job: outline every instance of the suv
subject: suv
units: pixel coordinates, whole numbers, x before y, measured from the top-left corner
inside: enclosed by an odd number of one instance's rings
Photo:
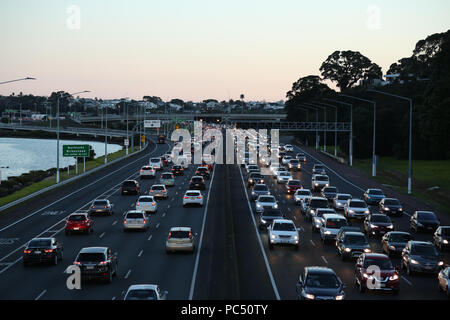
[[[63,258],[63,246],[58,242],[56,238],[35,238],[29,241],[24,250],[23,255],[23,265],[27,266],[31,263],[35,263],[50,262],[56,266]]]
[[[256,184],[264,184],[264,178],[261,174],[256,172],[253,172],[249,174],[247,183],[247,187],[251,187]]]
[[[155,178],[156,176],[156,172],[154,168],[151,166],[147,165],[142,167],[141,166],[140,173],[140,177],[141,179],[148,178]]]
[[[320,190],[324,188],[325,187],[329,187],[329,177],[326,175],[325,175],[316,174],[312,176],[311,181],[311,189],[314,191]]]
[[[381,189],[367,189],[364,194],[364,200],[365,200],[367,204],[379,204],[379,203],[385,196]]]
[[[283,219],[284,215],[280,209],[275,209],[269,208],[263,210],[260,216],[259,223],[259,228],[260,230],[267,229],[268,226],[272,224],[273,220],[278,219]]]
[[[150,166],[156,170],[159,171],[163,170],[163,164],[161,158],[150,158],[149,163]]]
[[[333,201],[336,196],[338,192],[338,190],[336,187],[332,186],[327,186],[329,187],[324,187],[321,192],[321,196],[326,197],[329,202],[333,202]]]
[[[127,194],[134,194],[138,195],[140,194],[139,187],[139,183],[135,180],[125,180],[122,184],[121,189],[121,193],[122,195]]]
[[[194,236],[190,227],[174,227],[170,229],[168,237],[166,241],[166,253],[177,251],[188,251],[193,253],[195,249],[195,241]]]
[[[210,173],[207,167],[203,167],[201,166],[196,169],[195,175],[199,176],[203,176],[206,179],[210,179]]]
[[[299,247],[299,233],[293,221],[289,220],[281,219],[275,219],[272,223],[268,228],[269,246],[270,249],[273,249],[273,246],[277,244],[281,244],[293,245],[297,251]]]
[[[257,213],[261,213],[264,210],[268,208],[278,209],[278,203],[273,195],[262,195],[258,197],[255,203],[256,211]]]
[[[153,196],[154,198],[155,199],[160,198],[167,199],[168,197],[168,193],[166,188],[165,185],[159,184],[155,184],[157,185],[152,185],[149,191],[149,195]]]
[[[415,211],[415,213],[411,216],[410,221],[410,229],[415,232],[422,231],[429,231],[433,232],[439,227],[440,223],[439,219],[436,216],[433,212],[427,211]]]
[[[431,242],[415,241],[409,241],[404,249],[402,253],[401,264],[402,269],[406,268],[408,276],[414,272],[431,273],[437,274],[444,265],[440,255],[434,246]]]
[[[358,286],[359,292],[364,293],[367,289],[372,290],[391,290],[394,294],[398,294],[400,286],[400,277],[397,268],[393,266],[388,256],[376,253],[362,253],[357,260],[355,268],[355,282]],[[374,266],[379,270],[379,275],[375,274]]]
[[[287,165],[289,170],[301,171],[301,164],[299,160],[297,159],[291,159],[288,163]]]
[[[189,189],[192,190],[204,190],[206,189],[206,185],[203,177],[201,176],[193,176],[189,182]]]
[[[333,206],[336,211],[340,210],[344,210],[344,207],[347,202],[347,200],[352,199],[352,195],[350,194],[346,194],[338,193],[334,199],[333,200]]]
[[[312,171],[312,173],[313,175],[318,174],[325,175],[326,173],[324,165],[320,164],[314,164]]]
[[[347,258],[358,258],[360,254],[365,253],[370,253],[371,249],[367,239],[365,235],[361,232],[345,232],[341,238],[337,239],[336,243],[338,255],[340,255],[344,262]]]
[[[113,215],[113,207],[114,205],[107,199],[95,199],[89,209],[88,213],[92,215],[99,213],[105,213],[109,215]]]
[[[435,245],[441,252],[445,250],[445,249],[449,247],[450,237],[450,226],[440,226],[435,232],[433,236],[433,240]]]
[[[382,238],[382,248],[383,252],[387,254],[388,256],[401,254],[403,250],[407,245],[408,241],[413,240],[410,234],[406,232],[396,231],[392,231],[385,234]]]
[[[88,247],[80,250],[73,264],[78,266],[80,268],[81,274],[82,279],[93,279],[100,278],[105,280],[110,283],[112,282],[112,277],[117,275],[118,266],[117,253],[113,254],[110,248],[106,247]]]
[[[255,184],[252,189],[251,194],[251,200],[254,201],[261,195],[270,195],[270,191],[266,184]]]
[[[150,222],[146,215],[144,211],[132,210],[130,210],[124,214],[123,225],[123,231],[134,230],[140,230],[145,231],[149,229]]]
[[[306,220],[309,221],[313,220],[312,219],[313,214],[314,215],[317,208],[329,208],[327,199],[322,197],[312,197],[308,199],[305,209]]]
[[[171,171],[172,172],[174,176],[183,176],[184,174],[184,170],[182,166],[178,165],[173,165]]]
[[[369,237],[373,235],[374,236],[379,235],[377,236],[381,236],[385,234],[390,231],[394,231],[394,226],[390,218],[387,216],[383,214],[372,214],[368,216],[367,216],[365,220],[364,221],[364,231]]]
[[[308,189],[297,189],[294,195],[294,198],[296,205],[303,205],[304,202],[308,199],[312,197],[312,194],[310,190]]]
[[[343,283],[332,269],[324,267],[318,267],[314,266],[312,267],[305,267],[303,274],[299,276],[299,280],[296,286],[297,294],[297,298],[300,300],[342,300],[345,298],[345,294],[343,290],[345,287],[344,283]]]
[[[370,211],[367,205],[363,200],[355,199],[349,199],[344,207],[344,214],[345,216],[348,220],[353,219],[365,219],[370,213]]]
[[[346,227],[348,224],[347,225],[347,220],[342,216],[338,214],[324,214],[323,217],[323,221],[320,227],[320,236],[323,243],[324,243],[328,240],[335,240],[338,234],[342,227]]]

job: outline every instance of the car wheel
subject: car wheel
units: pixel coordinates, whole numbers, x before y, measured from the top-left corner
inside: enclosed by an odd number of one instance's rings
[[[407,272],[407,275],[410,276],[412,275],[412,270],[410,269],[410,265],[408,264],[406,268]]]
[[[108,275],[107,281],[108,283],[112,283],[113,277],[113,273],[111,269],[110,268]]]
[[[56,254],[55,253],[54,258],[53,264],[56,265],[58,264],[59,260],[58,254]]]
[[[63,251],[61,251],[59,259],[61,262],[63,259]]]

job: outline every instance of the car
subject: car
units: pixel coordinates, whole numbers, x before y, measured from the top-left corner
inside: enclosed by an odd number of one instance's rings
[[[282,167],[279,167],[281,166],[277,163],[272,163],[269,168],[270,171],[273,177],[275,177],[277,171],[281,168],[286,169]]]
[[[162,158],[156,157],[154,158],[150,158],[149,160],[149,164],[154,170],[159,171],[163,170],[163,163],[161,159]]]
[[[312,174],[315,175],[315,174],[326,175],[326,173],[325,166],[321,164],[314,164],[312,171]]]
[[[297,300],[343,300],[345,296],[344,290],[345,286],[344,284],[332,269],[325,267],[311,266],[304,268],[303,274],[300,275],[296,286],[297,296]]]
[[[144,231],[148,230],[150,226],[150,221],[146,215],[144,211],[133,210],[129,210],[124,214],[123,223],[123,231],[135,230],[139,230]]]
[[[292,176],[289,172],[281,172],[279,171],[277,175],[277,184],[284,183],[286,183],[294,178]]]
[[[156,185],[152,185],[149,191],[149,195],[153,196],[155,200],[156,199],[167,199],[168,197],[168,193],[166,188],[165,185],[161,184],[154,184]]]
[[[400,276],[397,268],[393,266],[391,260],[387,255],[376,253],[363,253],[358,257],[355,267],[355,284],[358,288],[360,293],[363,293],[367,290],[375,291],[376,290],[385,291],[389,290],[398,295],[400,288]]]
[[[305,217],[307,221],[311,221],[313,216],[318,208],[329,208],[328,200],[326,198],[320,197],[312,197],[308,199],[308,200],[305,207]]]
[[[22,258],[24,266],[28,266],[32,263],[51,263],[57,265],[63,258],[63,245],[54,237],[46,238],[48,237],[41,237],[39,238],[34,238],[28,242],[24,249]]]
[[[157,211],[158,206],[154,196],[151,196],[145,195],[139,197],[136,203],[135,210],[139,211],[143,211],[146,213],[156,213]]]
[[[189,190],[205,190],[206,188],[206,186],[204,178],[201,176],[194,176],[190,179],[189,184]]]
[[[382,236],[388,232],[394,230],[394,226],[390,218],[387,216],[383,214],[370,214],[365,218],[364,223],[364,231],[369,237],[373,235],[374,236]]]
[[[172,158],[172,154],[169,152],[168,152],[163,155],[163,160],[164,166],[165,166],[169,165],[173,163]]]
[[[450,236],[450,226],[441,226],[436,229],[436,230],[433,236],[433,241],[435,245],[441,252],[449,248]]]
[[[278,219],[283,219],[285,216],[280,209],[267,208],[262,211],[260,215],[259,222],[259,229],[262,230],[267,229],[268,226],[272,224],[273,220]]]
[[[301,188],[302,189],[297,189],[294,195],[294,200],[297,206],[298,205],[303,205],[307,200],[308,199],[312,197],[312,194],[310,190]]]
[[[379,203],[385,196],[382,190],[380,189],[367,189],[364,193],[364,201],[368,204],[374,204],[378,205]]]
[[[297,153],[296,156],[296,160],[297,158],[300,162],[305,163],[306,163],[307,159],[306,160],[306,155],[303,153]]]
[[[361,232],[361,230],[359,227],[347,225],[348,226],[342,226],[337,233],[336,237],[336,241],[343,238],[346,232]]]
[[[323,245],[329,240],[335,240],[338,234],[342,227],[346,227],[348,224],[346,219],[342,215],[336,214],[324,214],[322,218],[323,218],[323,222],[321,223],[320,230],[320,235]]]
[[[289,161],[293,159],[293,157],[289,155],[286,155],[282,157],[281,160],[282,165],[286,165],[290,162]]]
[[[293,246],[297,251],[299,247],[299,233],[297,228],[292,220],[282,219],[276,219],[267,227],[268,233],[269,245],[269,249],[273,249],[274,245],[289,245]]]
[[[333,200],[333,204],[332,205],[335,210],[338,211],[344,210],[344,207],[347,201],[347,200],[352,199],[352,195],[350,194],[337,193]]]
[[[358,199],[349,199],[345,205],[344,208],[344,214],[347,219],[347,220],[354,219],[364,220],[370,213],[370,211],[365,201]]]
[[[183,169],[187,169],[188,168],[191,161],[191,158],[187,156],[189,155],[184,154],[182,155],[176,155],[174,158],[173,163],[176,165],[180,165]]]
[[[274,170],[273,174],[273,178],[277,179],[278,175],[283,172],[288,173],[289,173],[287,169],[283,167],[278,167]]]
[[[287,164],[288,169],[290,170],[297,171],[301,171],[301,164],[299,160],[295,159],[291,159]]]
[[[251,170],[257,170],[259,171],[260,169],[258,165],[254,164],[246,164],[246,168],[245,166],[247,173]]]
[[[323,217],[324,214],[333,214],[337,213],[333,210],[335,209],[327,208],[317,208],[311,216],[312,227],[312,231],[315,232],[319,231],[320,228],[324,220]]]
[[[282,159],[287,155],[283,147],[283,150],[281,150],[277,153],[279,160],[280,165],[282,163]]]
[[[247,172],[247,176],[249,176],[253,173],[261,174],[261,170],[259,168],[255,169],[251,168],[253,169],[249,169]]]
[[[439,272],[438,277],[438,284],[439,290],[445,292],[448,298],[450,299],[450,279],[449,281],[450,273],[450,267],[446,267]]]
[[[175,186],[175,180],[174,175],[170,172],[165,172],[160,175],[160,180],[159,182],[167,187]]]
[[[255,184],[252,189],[251,192],[251,200],[254,201],[261,195],[270,195],[270,191],[266,184]]]
[[[167,290],[162,292],[158,285],[148,284],[140,284],[138,285],[131,285],[128,289],[124,297],[124,300],[166,300],[168,294]]]
[[[321,196],[327,198],[327,199],[331,204],[338,193],[339,192],[337,188],[333,186],[327,186],[329,187],[324,187],[321,191]]]
[[[437,274],[444,265],[443,260],[434,246],[431,242],[417,241],[410,240],[402,252],[401,265],[402,269],[406,269],[407,275],[411,275],[413,272],[428,273],[432,273]]]
[[[166,253],[169,253],[177,251],[188,251],[192,253],[195,251],[195,242],[194,235],[190,227],[171,227],[168,237],[166,241]]]
[[[89,208],[88,212],[90,215],[103,214],[112,215],[113,213],[113,207],[114,205],[107,199],[97,199],[95,200],[94,200]]]
[[[311,190],[314,191],[320,190],[324,188],[329,186],[329,178],[327,175],[315,174],[314,174],[311,179]]]
[[[407,232],[397,231],[390,231],[385,234],[382,238],[382,248],[383,252],[389,256],[394,255],[400,255],[407,244],[412,238],[411,234]]]
[[[253,172],[249,174],[247,182],[247,187],[249,188],[255,185],[256,184],[264,184],[264,178],[261,174],[256,172]]]
[[[256,211],[257,213],[261,213],[264,209],[269,208],[278,209],[278,203],[274,196],[270,195],[262,195],[258,197],[255,202]]]
[[[286,192],[287,194],[291,194],[295,193],[298,189],[303,189],[303,187],[300,180],[296,180],[292,179],[294,180],[288,180],[286,184],[285,183],[286,188]]]
[[[403,214],[403,209],[401,204],[398,199],[392,198],[384,198],[380,200],[379,205],[379,211],[381,214],[392,215],[402,216]]]
[[[142,166],[140,170],[140,179],[151,178],[155,178],[156,176],[156,172],[154,168],[152,166],[146,165],[147,166]]]
[[[69,235],[73,233],[85,233],[89,234],[93,232],[94,230],[93,228],[94,222],[90,217],[88,213],[72,213],[65,221],[65,235]]]
[[[344,261],[350,258],[355,259],[353,258],[358,258],[360,254],[364,253],[368,253],[372,252],[371,248],[367,239],[363,232],[345,232],[343,236],[336,241],[336,245],[338,254],[342,259]]]
[[[157,143],[160,144],[164,144],[166,140],[166,136],[164,135],[159,135],[157,139]]]
[[[175,176],[183,176],[184,174],[184,170],[182,166],[178,165],[173,165],[171,169],[172,174]]]
[[[110,283],[112,282],[114,276],[117,276],[118,268],[118,263],[117,252],[113,253],[109,247],[87,247],[81,249],[76,258],[73,264],[80,268],[81,278],[83,280],[99,279],[103,279]]]
[[[210,179],[211,176],[209,171],[207,167],[205,167],[201,166],[197,168],[195,172],[195,175],[204,177],[206,179]]]
[[[424,231],[429,232],[435,232],[435,230],[439,227],[440,223],[439,219],[436,216],[434,212],[428,211],[415,211],[413,215],[411,216],[410,221],[410,229],[414,232]]]
[[[134,194],[138,195],[140,194],[139,183],[135,180],[125,180],[122,184],[121,189],[121,193],[122,195],[129,194]]]
[[[293,152],[293,146],[290,144],[286,144],[284,147],[286,152]]]
[[[199,190],[187,190],[183,198],[183,207],[185,207],[189,205],[194,205],[203,206],[203,196]]]

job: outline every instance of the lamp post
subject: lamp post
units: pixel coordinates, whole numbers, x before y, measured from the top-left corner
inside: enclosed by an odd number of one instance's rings
[[[59,149],[60,131],[60,124],[59,107],[59,103],[61,95],[62,94],[58,94],[57,101],[57,146],[57,166],[56,179],[56,183],[59,183],[60,181],[59,159],[59,155],[60,147]],[[86,93],[91,91],[86,90],[84,91],[82,91],[69,94],[71,96],[77,94]]]
[[[107,161],[107,154],[108,156],[107,149],[107,114],[108,116],[107,111],[108,107],[106,105],[105,110],[105,151],[104,162],[106,165]]]
[[[408,194],[411,194],[412,190],[412,108],[413,102],[412,104],[412,99],[405,97],[388,93],[372,89],[368,89],[367,91],[369,92],[373,92],[405,100],[409,102],[409,146],[408,175]]]
[[[306,104],[308,104],[315,107],[320,108],[324,111],[324,124],[325,122],[324,131],[324,152],[326,152],[326,147],[327,125],[326,111],[326,107],[320,106],[316,104],[308,103]]]
[[[352,166],[353,160],[353,105],[349,103],[345,103],[337,100],[325,98],[323,100],[340,104],[345,105],[350,107],[350,130],[349,149],[349,165]]]
[[[341,96],[361,101],[366,102],[373,104],[373,147],[372,166],[372,176],[376,177],[376,157],[375,159],[376,145],[376,102],[371,100],[363,99],[353,96],[342,94],[338,94]]]
[[[0,85],[9,83],[14,82],[28,80],[38,80],[35,78],[31,77],[28,77],[19,79],[11,80],[0,82]]]
[[[314,103],[321,104],[325,106],[329,106],[330,107],[335,108],[335,139],[334,156],[337,157],[337,106],[335,106],[330,104],[324,103],[313,101]]]
[[[315,110],[316,112],[316,149],[320,148],[319,147],[319,141],[318,137],[319,137],[317,126],[318,122],[318,108],[314,107],[304,104],[301,105],[304,107],[311,108]]]

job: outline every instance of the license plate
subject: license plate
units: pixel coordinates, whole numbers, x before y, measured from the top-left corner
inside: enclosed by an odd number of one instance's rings
[[[86,269],[89,270],[93,270],[94,268],[94,266],[87,266]]]
[[[99,212],[103,211],[100,209],[95,210],[98,212]]]
[[[74,230],[79,230],[79,228],[74,228]]]
[[[41,254],[41,251],[34,251],[34,254]]]
[[[380,231],[380,234],[385,234],[385,231]]]

